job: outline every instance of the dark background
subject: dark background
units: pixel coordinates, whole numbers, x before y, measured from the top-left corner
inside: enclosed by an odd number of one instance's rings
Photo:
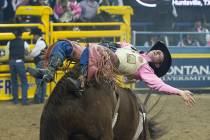
[[[177,11],[178,16],[176,19],[172,14],[172,0],[168,1],[169,0],[159,0],[155,3],[157,3],[157,7],[154,8],[148,7],[143,6],[136,2],[136,0],[132,0],[128,1],[129,0],[124,0],[124,5],[129,5],[133,8],[134,12],[134,14],[132,17],[132,28],[135,30],[164,30],[177,30],[178,27],[181,30],[185,30],[187,26],[187,28],[192,28],[196,20],[200,20],[207,26],[209,26],[210,20],[210,6],[175,6]],[[174,24],[174,26],[172,27],[164,27],[164,28],[161,26],[171,26],[169,25]],[[154,0],[148,0],[148,2],[150,1],[154,2]]]

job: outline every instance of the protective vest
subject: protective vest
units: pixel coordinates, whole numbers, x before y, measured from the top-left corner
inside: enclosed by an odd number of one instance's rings
[[[120,48],[114,53],[117,55],[119,62],[119,66],[118,68],[119,72],[125,75],[134,75],[143,64],[147,63],[147,61],[139,54],[140,53],[136,51],[131,48]]]
[[[24,46],[24,41],[22,39],[18,38],[10,41],[9,50],[9,59],[11,60],[15,60],[20,59],[24,60],[24,55],[25,51]]]

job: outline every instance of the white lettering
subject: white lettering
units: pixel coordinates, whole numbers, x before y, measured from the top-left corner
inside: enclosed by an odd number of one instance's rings
[[[203,0],[204,2],[205,7],[206,6],[210,5],[210,0]]]
[[[188,72],[192,75],[195,74],[199,74],[199,71],[197,67],[192,67],[191,73],[190,71]]]
[[[174,0],[172,1],[173,5],[178,6],[203,6],[204,3],[204,7],[205,6],[209,5],[210,1],[210,0]]]
[[[187,64],[189,65],[175,65],[171,66],[171,67],[168,73],[161,79],[165,81],[166,82],[170,82],[175,84],[178,83],[180,84],[180,82],[183,83],[183,86],[198,87],[208,87],[210,84],[210,66],[209,64],[203,65],[202,64],[198,65],[193,65]]]
[[[200,73],[209,74],[210,74],[210,71],[209,66],[205,66],[204,68],[204,66],[200,66]]]
[[[200,75],[193,75],[195,76],[189,75],[183,75],[185,76],[179,75],[174,75],[176,76],[169,75],[167,75],[163,77],[162,80],[167,81],[205,81],[210,80],[210,75],[206,75],[200,76],[202,75],[198,76]]]
[[[195,66],[189,65],[191,66],[172,66],[167,74],[170,75],[209,75],[210,73],[210,66],[206,65],[207,66]]]
[[[0,80],[0,91],[3,90],[3,93],[5,93],[5,94],[10,94],[11,93],[11,81],[10,80]],[[0,93],[1,93],[1,92]]]
[[[186,74],[190,74],[190,69],[192,69],[192,66],[185,66],[182,68],[186,69],[186,73],[185,71]]]

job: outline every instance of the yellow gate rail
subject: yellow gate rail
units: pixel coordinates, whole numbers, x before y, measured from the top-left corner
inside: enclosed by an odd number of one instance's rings
[[[35,27],[42,28],[42,24],[0,24],[0,28],[12,28],[10,29],[15,28],[21,27],[19,28],[23,27],[25,28],[26,27]],[[9,32],[3,32],[5,33],[0,33],[0,40],[11,40],[15,38],[14,34]],[[34,37],[31,35],[28,34],[30,33],[25,32],[22,34],[22,38],[25,39],[31,39]]]
[[[49,33],[50,15],[54,14],[53,13],[53,11],[50,7],[46,6],[21,6],[16,10],[16,14],[17,16],[24,15],[39,16],[40,16],[42,24],[41,28],[40,28],[45,34],[45,40],[48,45],[49,45]]]
[[[129,42],[131,41],[131,15],[133,15],[133,9],[129,6],[100,6],[98,10],[98,14],[99,13],[102,11],[108,12],[108,13],[116,15],[121,15],[123,17],[123,21],[125,25],[124,30],[126,30],[126,41]]]
[[[104,22],[74,23],[50,23],[50,17],[53,13],[53,11],[50,7],[44,6],[20,6],[16,11],[16,16],[28,15],[33,16],[39,16],[41,19],[41,23],[37,23],[31,24],[33,23],[21,24],[0,24],[0,29],[5,28],[20,28],[24,27],[28,28],[37,27],[41,29],[45,36],[44,37],[48,45],[52,44],[59,39],[63,39],[68,38],[68,39],[75,38],[96,38],[111,37],[115,40],[119,38],[120,41],[124,41],[131,42],[131,27],[130,29],[131,16],[133,12],[132,8],[128,6],[102,6],[98,9],[98,13],[105,11],[111,14],[120,15],[124,18],[122,22]],[[7,100],[11,99],[11,87],[8,60],[8,54],[8,50],[6,50],[7,56],[0,57],[0,63],[3,62],[0,67],[0,74],[0,89],[0,100]],[[78,27],[85,26],[113,27],[117,27],[117,29],[97,30],[85,30],[73,31],[72,29],[68,30],[59,30],[54,28],[59,27],[66,27],[64,28],[72,27],[76,26]],[[29,90],[29,97],[33,97],[36,89],[35,82],[34,78],[27,74],[27,77],[30,85]],[[10,32],[3,32],[5,33],[0,32],[0,41],[7,41],[15,38],[14,34]],[[21,35],[23,39],[32,41],[34,35],[30,35],[29,32],[25,32]],[[55,85],[54,83],[50,83],[47,87],[47,92],[50,93]],[[57,81],[63,74],[63,72],[58,72]],[[34,66],[34,64],[26,61],[26,66]],[[0,46],[0,50],[5,49],[5,46]],[[21,93],[19,88],[19,95]],[[34,44],[29,44],[32,46]]]
[[[50,38],[50,44],[52,44],[59,39],[70,38],[88,38],[105,37],[119,37],[121,42],[122,41],[127,40],[127,30],[124,30],[127,28],[123,27],[126,25],[124,23],[120,22],[94,22],[88,23],[90,22],[87,22],[83,23],[51,23],[50,26],[51,37]],[[70,31],[72,30],[64,31],[55,31],[54,28],[57,27],[62,27],[60,26],[65,27],[73,27],[78,26],[76,27],[85,26],[101,26],[106,27],[115,26],[113,27],[118,26],[119,28],[120,29],[110,30],[111,29],[103,30],[94,30],[96,31],[91,30],[87,30],[83,31],[84,30],[78,31]]]

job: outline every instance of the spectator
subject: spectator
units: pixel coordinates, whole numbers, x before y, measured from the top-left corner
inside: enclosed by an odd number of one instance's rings
[[[54,8],[54,15],[56,20],[60,22],[71,22],[78,21],[79,17],[80,19],[81,11],[82,11],[80,6],[77,2],[76,0],[70,0],[66,1],[66,0],[65,1],[57,0],[56,3],[55,7]]]
[[[97,13],[98,7],[99,7],[99,3],[94,0],[82,0],[80,3],[81,9],[82,7],[82,12],[80,18],[81,21],[86,22],[90,21],[94,19]]]
[[[195,26],[194,31],[198,32],[199,33],[205,33],[203,34],[196,35],[196,39],[198,40],[200,45],[202,46],[206,46],[207,44],[207,40],[208,42],[209,34],[208,36],[209,30],[207,28],[203,27],[203,25],[201,21],[202,20],[198,20],[195,22]]]
[[[44,68],[44,59],[42,53],[44,51],[47,49],[47,45],[42,35],[43,35],[43,33],[40,29],[36,28],[34,28],[33,30],[32,28],[31,34],[35,35],[34,36],[35,46],[32,50],[30,54],[30,56],[34,58],[34,61],[37,68],[42,68],[40,69]],[[44,102],[44,98],[46,94],[46,83],[40,83],[43,81],[40,79],[36,79],[36,85],[37,87],[36,92],[34,98],[34,102],[37,103],[42,103]]]
[[[3,23],[4,19],[4,14],[3,10],[7,7],[7,1],[5,0],[0,0],[0,23]]]
[[[189,34],[185,36],[183,40],[181,40],[178,44],[179,47],[183,47],[194,46],[200,46],[199,42],[197,40],[193,39],[193,36]]]
[[[56,21],[61,22],[68,22],[72,20],[72,15],[71,11],[69,11],[67,4],[68,4],[67,0],[61,1],[63,0],[56,0],[56,3],[54,9],[54,16]]]
[[[77,2],[76,0],[69,0],[68,4],[70,11],[71,9],[72,15],[72,21],[78,21],[79,17],[80,18],[82,10],[80,6]]]
[[[25,52],[28,52],[28,43],[21,39],[22,30],[18,29],[14,31],[16,38],[12,40],[7,43],[7,47],[9,48],[9,63],[11,76],[12,90],[13,99],[13,103],[16,104],[18,103],[18,84],[17,75],[19,75],[21,83],[22,91],[22,103],[23,105],[27,105],[28,104],[27,100],[27,96],[28,84],[26,76],[26,72],[24,64],[24,56]]]

